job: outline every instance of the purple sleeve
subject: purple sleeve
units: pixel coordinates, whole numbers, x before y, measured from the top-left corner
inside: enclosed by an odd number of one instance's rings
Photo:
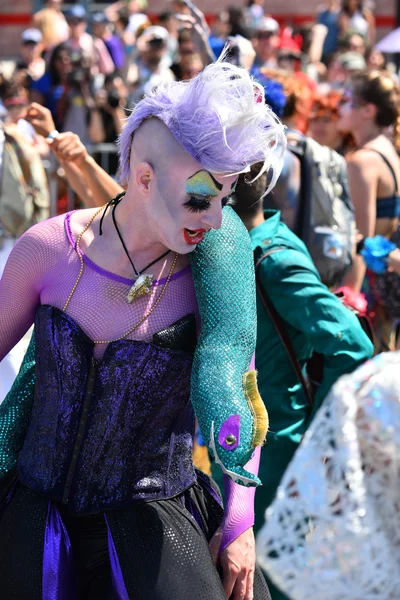
[[[20,239],[13,248],[5,266],[0,282],[0,362],[22,337],[33,323],[37,308],[40,303],[40,294],[43,277],[48,261],[48,253],[46,248],[45,229],[39,224],[30,229]]]
[[[225,503],[225,508],[224,517],[222,525],[222,538],[219,551],[220,553],[233,541],[242,533],[254,525],[254,500],[256,487],[247,487],[235,483],[228,477],[224,475]],[[260,460],[261,446],[258,446],[254,451],[253,456],[244,468],[248,470],[254,474],[258,474]]]

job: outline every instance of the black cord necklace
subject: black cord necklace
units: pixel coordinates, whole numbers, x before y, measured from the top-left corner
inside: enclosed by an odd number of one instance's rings
[[[104,217],[109,207],[112,206],[112,217],[114,226],[125,253],[133,269],[135,278],[135,282],[129,290],[127,298],[128,302],[131,303],[142,295],[151,293],[154,276],[143,272],[170,253],[171,249],[166,251],[147,265],[140,271],[137,270],[131,258],[120,231],[116,220],[115,213],[116,208],[126,193],[125,191],[119,194],[108,202],[103,212],[99,226],[99,235],[102,236],[102,226]]]

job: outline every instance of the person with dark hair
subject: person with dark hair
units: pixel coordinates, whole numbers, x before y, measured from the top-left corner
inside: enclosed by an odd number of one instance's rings
[[[71,57],[71,51],[65,43],[61,43],[53,49],[48,64],[46,71],[40,79],[32,83],[31,90],[31,99],[36,102],[45,106],[51,111],[57,129],[62,130],[66,111],[66,98],[68,91],[69,78],[73,70],[73,65]]]
[[[282,476],[315,413],[321,405],[334,382],[343,374],[352,372],[355,368],[371,356],[373,348],[357,319],[324,285],[303,242],[280,221],[280,211],[263,210],[263,195],[267,186],[267,174],[260,175],[260,165],[255,165],[249,174],[240,176],[235,190],[233,207],[244,223],[249,232],[258,274],[257,295],[257,332],[256,361],[261,395],[267,403],[270,420],[268,442],[262,450],[260,467],[263,485],[256,495],[256,531],[263,525],[265,509],[271,504]],[[277,326],[285,331],[292,345],[295,358],[305,378],[307,363],[315,351],[323,356],[323,375],[311,407],[288,353],[283,344]],[[269,582],[273,600],[280,600],[286,597]],[[263,295],[272,307],[268,309],[264,303]]]
[[[400,92],[390,75],[381,71],[364,71],[354,75],[345,93],[339,112],[338,127],[353,134],[357,149],[347,157],[350,190],[355,209],[357,228],[363,237],[371,237],[378,234],[389,239],[397,233],[400,217],[400,163],[396,150],[399,146],[399,114]],[[346,284],[357,291],[363,290],[367,294],[370,315],[373,321],[377,351],[395,349],[395,321],[400,315],[400,303],[399,298],[400,288],[398,275],[392,274],[374,275],[366,271],[361,257],[356,257],[352,269],[345,278]],[[392,127],[392,136],[388,133]]]
[[[125,109],[127,104],[128,90],[121,76],[116,72],[113,74],[105,76],[103,88],[96,92],[94,98],[94,105],[89,112],[88,127],[88,135],[92,144],[116,144],[118,137],[121,133],[127,114]],[[108,153],[106,165],[103,166],[110,175],[115,176],[118,168],[118,158],[115,146],[115,153]],[[105,152],[101,153],[97,152],[92,155],[101,165],[102,155],[105,161]]]
[[[363,0],[343,0],[340,15],[339,13],[338,21],[340,33],[340,37],[344,38],[350,33],[359,33],[370,45],[374,45],[376,36],[375,18],[370,9],[365,6]]]
[[[338,47],[339,29],[338,22],[338,18],[340,10],[340,0],[327,0],[317,11],[317,23],[323,25],[327,28],[326,36],[323,45],[322,54],[323,60],[331,53],[336,51]]]
[[[367,65],[367,69],[373,71],[382,70],[382,71],[386,70],[387,63],[385,56],[382,52],[375,47],[367,47],[365,54],[365,58]]]

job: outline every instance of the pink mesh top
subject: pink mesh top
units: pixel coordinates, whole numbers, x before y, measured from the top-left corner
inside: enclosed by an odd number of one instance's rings
[[[79,274],[80,264],[70,226],[71,212],[37,224],[24,234],[13,249],[5,268],[0,284],[0,361],[7,354],[33,323],[38,305],[45,304],[54,306],[62,310]],[[101,268],[84,255],[84,267],[82,276],[66,310],[92,340],[110,340],[120,337],[133,327],[152,306],[158,297],[166,279],[154,280],[152,293],[137,299],[130,305],[127,301],[127,293],[133,281]],[[198,313],[190,266],[173,274],[162,300],[153,312],[127,339],[151,341],[153,334],[168,326],[189,313]],[[107,344],[95,345],[95,358],[101,358]],[[173,258],[172,253],[168,257],[167,274]]]

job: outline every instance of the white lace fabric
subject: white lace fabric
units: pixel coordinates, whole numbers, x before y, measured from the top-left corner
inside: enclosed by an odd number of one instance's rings
[[[274,502],[266,513],[266,523],[257,537],[257,554],[260,565],[280,588],[294,600],[400,600],[400,352],[383,354],[368,362],[351,375],[341,378],[323,404],[286,472]]]

